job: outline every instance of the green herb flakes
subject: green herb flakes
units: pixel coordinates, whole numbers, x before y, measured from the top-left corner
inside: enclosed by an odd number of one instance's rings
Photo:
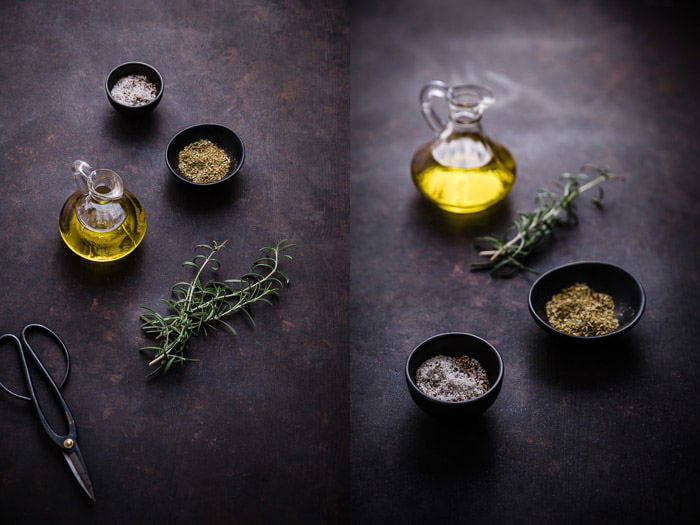
[[[216,182],[224,178],[227,174],[231,165],[231,160],[224,150],[208,140],[202,139],[188,145],[178,153],[178,168],[184,177],[196,183],[201,184]]]
[[[588,337],[605,335],[614,331],[619,327],[619,323],[615,316],[614,310],[615,306],[613,298],[609,295],[602,293],[594,292],[587,284],[577,283],[554,295],[546,305],[546,312],[549,323],[556,329],[571,335]]]

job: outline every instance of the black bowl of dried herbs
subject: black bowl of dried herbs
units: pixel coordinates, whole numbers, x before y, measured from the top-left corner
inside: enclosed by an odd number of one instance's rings
[[[226,126],[215,124],[201,124],[189,127],[177,133],[171,140],[166,149],[166,163],[171,173],[179,180],[194,186],[210,186],[218,184],[233,177],[241,168],[245,159],[245,147],[239,136]]]
[[[445,333],[434,336],[417,346],[408,357],[405,370],[406,379],[410,395],[418,406],[427,413],[435,417],[445,419],[455,419],[472,417],[481,414],[492,405],[500,392],[504,370],[502,358],[496,349],[488,342],[474,335],[465,333]]]
[[[110,104],[123,115],[131,117],[140,117],[152,111],[161,101],[164,90],[164,83],[161,75],[154,67],[148,64],[139,62],[128,62],[115,67],[108,75],[105,84],[106,93]]]
[[[592,261],[583,261],[560,266],[548,271],[535,281],[530,290],[529,299],[529,309],[536,322],[549,333],[571,340],[582,341],[596,341],[607,340],[630,330],[639,320],[644,312],[646,300],[643,288],[637,279],[621,267],[608,263]]]

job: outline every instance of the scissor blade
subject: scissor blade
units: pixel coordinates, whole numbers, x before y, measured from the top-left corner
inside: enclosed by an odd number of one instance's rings
[[[90,499],[94,502],[96,501],[94,493],[94,490],[85,465],[80,454],[74,450],[69,452],[62,452],[73,474],[78,482]]]

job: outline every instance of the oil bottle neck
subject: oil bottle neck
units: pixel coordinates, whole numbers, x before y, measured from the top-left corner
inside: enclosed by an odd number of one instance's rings
[[[451,135],[458,134],[460,135],[465,134],[474,135],[483,137],[483,130],[480,119],[468,121],[463,118],[453,118],[453,115],[451,114],[446,126],[440,136],[440,138],[444,139]]]
[[[87,229],[99,233],[104,233],[115,230],[126,220],[126,212],[120,200],[124,193],[123,181],[116,172],[105,169],[95,169],[85,162],[78,159],[73,165],[73,173],[78,190],[85,196],[78,201],[75,209],[75,213],[79,220]]]
[[[106,169],[95,169],[85,162],[80,160],[76,160],[73,165],[73,174],[78,188],[82,193],[90,198],[94,201],[102,204],[118,200],[123,196],[124,188],[123,182],[121,178],[116,172]]]

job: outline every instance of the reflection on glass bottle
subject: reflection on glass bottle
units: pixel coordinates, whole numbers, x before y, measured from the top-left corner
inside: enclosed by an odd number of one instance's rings
[[[73,172],[78,190],[67,199],[60,213],[59,226],[61,236],[70,249],[80,256],[93,261],[103,262],[120,259],[134,250],[144,237],[146,229],[146,214],[140,201],[131,193],[125,190],[122,180],[117,173],[106,169],[94,169],[85,162],[78,160],[73,163]]]
[[[441,208],[454,213],[472,213],[482,211],[503,199],[509,192],[515,180],[516,170],[514,159],[506,148],[494,142],[483,133],[480,120],[485,109],[495,102],[493,95],[487,88],[473,85],[464,85],[449,87],[444,82],[434,81],[425,85],[420,94],[421,105],[424,117],[437,134],[436,139],[421,147],[414,155],[411,166],[412,178],[419,191],[429,200]],[[432,98],[445,98],[449,109],[449,120],[444,124],[432,106]]]

